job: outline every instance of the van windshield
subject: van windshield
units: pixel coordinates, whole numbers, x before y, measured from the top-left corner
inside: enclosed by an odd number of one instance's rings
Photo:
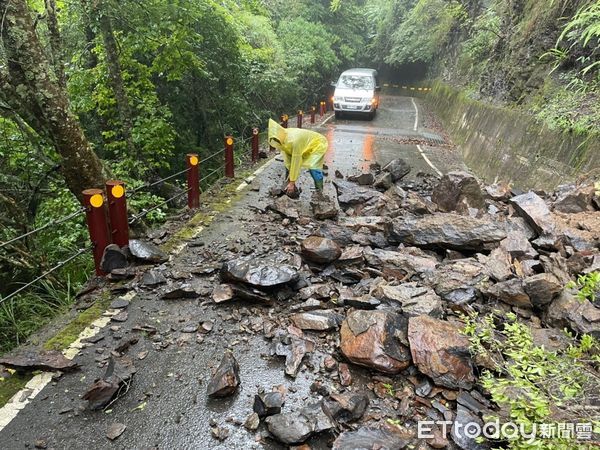
[[[340,88],[349,89],[364,90],[373,89],[374,85],[373,78],[369,76],[355,75],[342,75],[338,81],[336,87]]]

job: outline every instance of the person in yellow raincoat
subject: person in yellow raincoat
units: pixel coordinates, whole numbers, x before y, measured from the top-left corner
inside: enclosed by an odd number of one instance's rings
[[[284,128],[272,119],[269,120],[268,137],[269,144],[280,151],[284,159],[284,164],[287,170],[287,183],[285,191],[288,196],[293,196],[298,194],[296,183],[300,175],[301,169],[308,169],[318,192],[322,192],[324,175],[323,170],[324,158],[328,148],[328,142],[325,136],[319,133],[308,130],[296,128]]]

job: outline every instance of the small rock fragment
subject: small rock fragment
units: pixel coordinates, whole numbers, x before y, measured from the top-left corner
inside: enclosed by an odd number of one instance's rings
[[[239,374],[239,365],[231,352],[227,351],[224,355],[219,366],[209,382],[207,389],[207,393],[209,397],[224,397],[233,394],[237,389],[240,383]]]

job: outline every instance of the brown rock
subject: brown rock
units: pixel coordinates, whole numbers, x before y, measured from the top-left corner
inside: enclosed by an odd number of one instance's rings
[[[291,319],[295,326],[303,330],[325,331],[338,327],[343,317],[333,311],[334,310],[320,310],[322,311],[305,312],[292,315]]]
[[[532,304],[529,297],[524,289],[523,281],[518,278],[512,279],[497,283],[488,288],[486,293],[491,297],[499,300],[510,305],[522,308],[531,308]]]
[[[469,353],[469,342],[467,338],[459,333],[458,329],[450,323],[427,316],[409,318],[408,333],[408,338],[413,361],[420,371],[431,378],[438,385],[453,389],[461,388],[470,389],[475,381]]]
[[[378,370],[387,373],[398,373],[410,365],[410,355],[408,350],[401,340],[406,343],[406,319],[388,311],[370,311],[356,310],[350,312],[342,324],[340,333],[341,337],[341,351],[351,362]]]
[[[342,253],[341,249],[338,244],[333,241],[333,240],[317,236],[311,236],[304,240],[301,245],[301,253],[304,258],[310,261],[318,263],[329,263],[338,259]]]
[[[523,280],[525,292],[529,295],[531,301],[534,306],[543,306],[551,302],[562,290],[563,286],[558,279],[554,275],[546,273],[541,273],[526,278]]]

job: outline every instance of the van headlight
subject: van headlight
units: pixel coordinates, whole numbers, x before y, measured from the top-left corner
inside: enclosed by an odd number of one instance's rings
[[[337,103],[337,102],[341,102],[342,101],[342,97],[334,96],[333,99],[333,101]]]

